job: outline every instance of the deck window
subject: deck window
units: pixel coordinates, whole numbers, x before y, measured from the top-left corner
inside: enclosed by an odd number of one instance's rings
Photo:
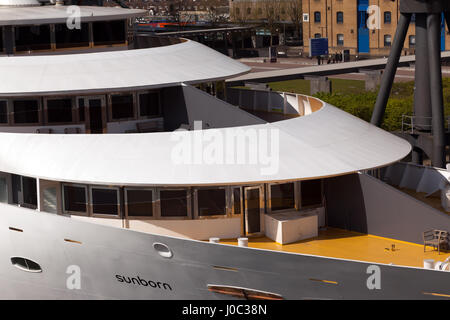
[[[160,108],[159,92],[154,91],[156,92],[151,92],[143,93],[139,94],[139,115],[142,117],[153,117],[160,116],[161,113]]]
[[[271,210],[274,211],[284,210],[291,209],[295,209],[295,183],[286,183],[284,184],[276,184],[270,185],[270,190]]]
[[[55,43],[56,49],[68,48],[85,47],[89,46],[89,23],[81,23],[80,29],[69,29],[66,24],[55,24]]]
[[[301,184],[301,203],[302,207],[315,206],[323,205],[322,204],[322,181],[320,180],[310,180],[306,181],[302,181]]]
[[[72,101],[69,97],[69,99],[52,99],[47,100],[47,117],[48,123],[68,123],[72,122]]]
[[[85,102],[84,98],[78,98],[78,113],[80,123],[85,121]]]
[[[4,31],[3,27],[0,27],[0,52],[4,51],[3,41],[3,37]]]
[[[129,94],[130,95],[111,95],[111,113],[112,119],[122,119],[133,118],[134,116],[134,112],[133,95]]]
[[[7,177],[3,176],[0,176],[0,202],[4,203],[8,203],[8,184]]]
[[[8,118],[7,105],[7,101],[5,100],[0,100],[0,123],[8,123]]]
[[[160,190],[160,199],[161,213],[161,217],[188,217],[188,194],[187,190]]]
[[[12,193],[13,203],[22,206],[34,209],[38,208],[37,207],[37,182],[35,178],[21,176],[12,174]]]
[[[153,190],[137,189],[126,189],[126,195],[127,215],[135,217],[142,217],[146,216],[150,217],[153,216],[153,205],[154,195]]]
[[[118,189],[114,189],[95,187],[91,187],[92,214],[97,215],[112,215],[119,216],[119,194]]]
[[[37,26],[21,26],[15,27],[14,31],[15,39],[15,48],[18,52],[22,51],[45,50],[50,50],[51,48],[50,25],[41,25]]]
[[[64,212],[68,212],[83,213],[87,214],[87,189],[85,186],[73,185],[63,185]]]
[[[39,104],[38,100],[13,100],[14,119],[14,123],[19,124],[33,123],[34,124],[39,122]]]
[[[120,20],[116,21],[106,21],[108,22],[103,21],[93,22],[93,37],[94,45],[106,45],[123,44],[126,42],[125,25],[125,20]]]
[[[241,202],[242,195],[242,191],[241,187],[237,187],[232,189],[233,201],[233,214],[241,214],[242,210],[241,211],[242,201]]]
[[[223,187],[219,189],[197,189],[197,208],[198,216],[205,216],[226,215],[226,191]]]

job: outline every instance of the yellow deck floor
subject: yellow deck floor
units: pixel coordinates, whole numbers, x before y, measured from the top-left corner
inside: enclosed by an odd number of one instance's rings
[[[332,228],[328,228],[325,230],[321,230],[318,237],[290,244],[282,245],[275,242],[265,237],[249,238],[249,247],[264,249],[322,256],[363,261],[379,263],[418,267],[423,267],[423,259],[433,259],[436,261],[443,261],[450,256],[450,251],[441,251],[440,255],[432,247],[428,247],[425,253],[422,245],[401,241]],[[237,245],[237,240],[221,240],[220,243],[224,244]],[[392,245],[396,246],[392,251]]]

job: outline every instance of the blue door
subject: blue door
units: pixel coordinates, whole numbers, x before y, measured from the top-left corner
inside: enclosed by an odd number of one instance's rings
[[[358,0],[358,52],[363,53],[369,53],[370,49],[369,42],[369,30],[367,26],[368,13],[367,12],[368,4],[368,0]]]

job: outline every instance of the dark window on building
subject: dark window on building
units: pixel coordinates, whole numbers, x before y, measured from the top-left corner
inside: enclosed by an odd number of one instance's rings
[[[233,200],[234,214],[241,214],[241,189],[239,188],[234,188],[233,191]]]
[[[72,122],[72,101],[69,97],[69,99],[55,99],[47,100],[47,117],[49,123],[53,123]]]
[[[92,200],[92,214],[109,215],[119,215],[118,195],[118,191],[115,189],[91,188]]]
[[[119,20],[117,21],[106,21],[108,22],[101,21],[97,22],[93,22],[93,39],[94,45],[104,45],[123,44],[126,42],[125,25],[125,20]]]
[[[391,45],[392,38],[391,35],[384,35],[384,46],[386,47],[390,47]]]
[[[198,215],[203,216],[226,215],[226,194],[225,189],[197,189],[197,195]]]
[[[16,124],[29,123],[39,123],[39,104],[37,100],[14,100],[13,103],[14,121]]]
[[[0,123],[8,123],[7,103],[7,102],[8,101],[0,101]]]
[[[22,177],[23,200],[23,204],[24,204],[32,208],[37,208],[37,187],[36,183],[37,183],[35,178],[26,177]]]
[[[247,8],[247,15],[250,15],[251,13],[251,8]]]
[[[343,46],[344,44],[344,35],[342,34],[337,34],[337,45],[339,46]]]
[[[409,47],[415,47],[416,42],[416,38],[415,35],[410,35],[409,38]]]
[[[64,211],[87,213],[86,187],[78,186],[74,186],[64,185],[63,187],[64,207]]]
[[[130,93],[130,95],[113,95],[111,96],[111,100],[112,118],[115,119],[133,118],[134,117],[133,106],[133,97]]]
[[[316,33],[314,36],[314,38],[320,38],[323,36],[319,33]]]
[[[85,47],[89,46],[89,23],[81,23],[80,29],[70,29],[64,24],[55,24],[55,44],[57,49],[64,48]]]
[[[344,13],[342,12],[337,12],[337,22],[338,24],[342,24],[344,21]]]
[[[150,93],[145,93],[139,94],[139,115],[142,116],[159,116],[160,114],[159,96],[159,92],[148,92]]]
[[[44,50],[51,50],[50,25],[42,25],[40,26],[23,26],[15,27],[15,45],[16,51]]]
[[[295,209],[295,191],[294,183],[287,183],[285,184],[278,184],[270,186],[271,196],[271,210],[274,211],[289,209]]]
[[[78,99],[78,105],[79,121],[85,121],[85,102],[83,98],[79,98],[81,99]]]
[[[322,204],[322,181],[320,180],[309,180],[307,181],[302,181],[301,184],[301,203],[302,207],[320,205]]]
[[[320,23],[321,21],[321,12],[317,11],[315,12],[314,13],[314,22],[316,23]]]
[[[161,217],[185,217],[188,215],[187,200],[187,190],[160,190],[160,195]]]
[[[386,24],[390,24],[392,20],[392,16],[390,11],[386,11],[385,13],[384,11],[384,23]]]
[[[153,190],[127,190],[127,212],[128,216],[153,216]]]

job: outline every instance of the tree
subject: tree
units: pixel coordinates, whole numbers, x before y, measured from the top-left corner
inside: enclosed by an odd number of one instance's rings
[[[295,26],[296,33],[295,35],[296,37],[300,37],[301,33],[303,11],[302,13],[302,0],[289,0],[287,8],[288,14],[292,22]]]
[[[270,46],[274,45],[273,44],[273,34],[276,33],[276,29],[277,23],[280,19],[281,5],[281,0],[264,0],[262,3],[263,9],[265,16],[265,26],[270,32]]]

